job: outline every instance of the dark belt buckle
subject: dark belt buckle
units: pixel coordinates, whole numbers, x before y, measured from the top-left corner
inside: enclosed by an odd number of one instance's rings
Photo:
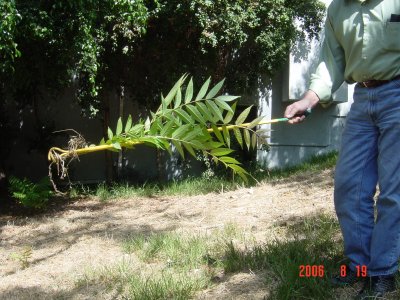
[[[380,86],[384,84],[389,82],[389,80],[368,80],[370,81],[360,82],[362,86],[368,88]]]
[[[368,83],[370,82],[368,81],[364,82],[360,82],[360,83],[363,87],[368,88],[369,87]]]

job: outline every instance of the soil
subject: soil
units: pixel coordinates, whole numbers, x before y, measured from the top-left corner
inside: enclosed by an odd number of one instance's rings
[[[0,299],[115,299],[115,295],[93,296],[89,289],[78,288],[76,282],[88,269],[115,264],[126,256],[120,244],[127,236],[138,233],[157,232],[179,230],[196,233],[209,231],[231,223],[252,234],[257,241],[264,242],[274,239],[280,234],[278,229],[310,216],[321,213],[333,214],[332,188],[333,184],[333,169],[316,172],[308,172],[282,180],[264,183],[252,188],[244,188],[233,191],[186,197],[166,197],[119,199],[105,203],[93,198],[80,199],[64,204],[39,215],[29,215],[18,216],[7,214],[0,216]],[[245,272],[223,277],[210,288],[196,294],[196,299],[264,299],[269,293],[261,274]],[[32,249],[27,268],[23,269],[20,261],[14,258],[16,253],[22,254],[25,249]]]

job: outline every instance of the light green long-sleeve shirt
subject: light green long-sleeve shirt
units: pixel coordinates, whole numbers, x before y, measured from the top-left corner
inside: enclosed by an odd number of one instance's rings
[[[394,22],[398,17],[391,14],[400,15],[400,0],[334,0],[328,8],[325,30],[325,36],[320,55],[320,60],[316,72],[312,75],[310,89],[316,93],[322,102],[331,100],[332,93],[336,91],[344,81],[351,83],[372,80],[388,80],[400,74],[400,22]]]

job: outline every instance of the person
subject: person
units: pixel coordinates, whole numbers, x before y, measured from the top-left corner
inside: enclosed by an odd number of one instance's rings
[[[367,271],[367,279],[355,299],[366,299],[371,296],[380,297],[395,290],[395,275],[398,270],[398,261],[400,254],[400,92],[400,0],[333,0],[328,8],[325,26],[325,34],[316,71],[311,77],[311,83],[309,89],[300,100],[288,106],[285,111],[285,117],[291,118],[290,123],[297,124],[305,119],[299,114],[319,104],[328,104],[332,97],[332,93],[338,89],[343,82],[356,83],[351,108],[347,117],[335,172],[334,202],[344,241],[344,253],[349,262],[345,276],[335,276],[330,279],[333,285],[352,284],[361,279],[356,272],[364,265]],[[376,205],[377,214],[375,220],[374,211],[374,197],[378,183],[380,192]]]

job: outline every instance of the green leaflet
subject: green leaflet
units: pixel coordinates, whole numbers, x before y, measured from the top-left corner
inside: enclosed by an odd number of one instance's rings
[[[240,164],[240,162],[233,158],[228,156],[224,156],[219,158],[220,160],[221,161],[228,164]]]
[[[172,140],[172,142],[175,147],[179,153],[182,157],[182,158],[186,157],[184,155],[184,151],[181,145],[181,143],[174,140]]]
[[[200,90],[195,99],[195,101],[202,99],[203,99],[207,92],[211,79],[210,76],[205,83],[203,85]]]
[[[174,108],[176,108],[180,106],[182,99],[182,94],[181,87],[179,87],[177,91],[177,93],[175,99]]]
[[[244,122],[248,116],[252,107],[251,105],[250,107],[246,108],[239,116],[235,122],[236,125],[240,125],[244,123]]]
[[[201,150],[206,150],[207,148],[207,146],[203,143],[198,140],[192,140],[191,142],[190,140],[190,145],[196,149]]]
[[[232,113],[233,113],[233,111],[231,107],[232,106],[229,106],[226,102],[216,99],[215,98],[215,103],[221,108],[224,110],[226,110]]]
[[[216,125],[215,124],[211,124],[211,125],[213,132],[219,141],[223,144],[225,144],[224,138],[223,137],[220,131]]]
[[[182,143],[186,150],[194,157],[196,157],[196,155],[192,147],[189,143]]]
[[[108,139],[111,140],[112,140],[113,136],[113,134],[112,130],[108,127],[108,132],[107,130],[108,135]]]
[[[188,103],[192,100],[193,96],[193,82],[192,78],[191,78],[188,85],[186,89],[185,96],[185,103]]]
[[[155,119],[154,119],[150,126],[149,134],[152,135],[157,135],[158,132],[161,131],[162,127],[163,127],[162,120],[159,118]]]
[[[121,134],[122,133],[122,129],[123,125],[122,126],[122,121],[121,117],[120,117],[117,122],[116,134],[117,136]]]
[[[151,136],[147,137],[141,137],[139,140],[139,141],[144,143],[149,146],[154,146],[152,147],[164,149],[164,144],[162,140]]]
[[[131,115],[129,115],[125,126],[124,132],[127,133],[129,132],[132,127],[132,119]]]
[[[189,124],[186,124],[178,128],[172,133],[172,138],[175,139],[181,139],[181,137],[193,126]]]
[[[263,116],[259,116],[261,117],[258,117],[251,122],[249,123],[251,124],[247,125],[247,128],[251,129],[252,128],[258,125],[264,117]]]
[[[115,149],[120,150],[122,150],[121,146],[119,142],[114,142],[116,143],[112,143],[112,145]]]
[[[241,97],[239,96],[223,95],[219,96],[215,99],[217,100],[220,100],[225,102],[229,102],[237,99]]]
[[[171,146],[169,140],[163,139],[161,139],[162,149],[166,150],[171,156],[172,154]]]
[[[161,108],[161,113],[167,109],[167,107],[164,96],[163,95],[162,93],[161,95],[161,106],[162,110]]]
[[[182,138],[181,136],[181,140],[187,141],[188,142],[192,142],[192,140],[198,140],[199,136],[202,135],[202,129],[198,127],[196,127],[189,130]]]
[[[150,129],[151,122],[149,118],[147,118],[144,125],[145,131],[151,130]]]
[[[224,143],[217,142],[213,141],[209,141],[209,142],[204,145],[204,146],[206,149],[210,149],[219,148],[225,145]]]
[[[218,149],[213,149],[210,151],[211,155],[219,157],[217,156],[224,156],[229,154],[233,152],[235,150],[233,150],[229,148],[216,148]]]
[[[228,111],[223,121],[224,124],[226,124],[230,123],[234,115],[234,111],[236,110],[236,101],[231,107],[232,111]]]
[[[217,120],[223,121],[223,117],[221,112],[217,105],[212,101],[210,100],[206,100],[206,104],[210,111],[212,111],[214,117],[213,120],[215,122],[219,121]]]
[[[230,134],[226,126],[224,126],[226,125],[222,126],[222,130],[226,145],[227,145],[229,149],[230,147]]]
[[[134,138],[139,137],[143,135],[144,128],[144,124],[137,124],[133,126],[132,126],[128,132],[127,131],[127,135]]]
[[[251,146],[250,135],[249,131],[248,130],[244,130],[244,140],[246,145],[248,149],[249,150]]]
[[[232,169],[233,170],[235,174],[238,174],[247,184],[248,180],[248,179],[246,175],[250,174],[249,173],[241,167],[239,165],[235,164],[228,164],[228,167]]]
[[[163,136],[167,137],[171,137],[174,130],[174,127],[175,123],[172,119],[172,121],[169,121],[165,124],[164,125],[160,132],[160,135]]]
[[[210,122],[214,121],[213,120],[213,117],[211,112],[210,112],[208,108],[204,103],[198,102],[197,103],[197,107],[200,113],[201,113],[204,118],[205,116],[205,121]]]
[[[167,95],[163,100],[163,109],[167,108],[172,101],[176,95],[178,90],[182,84],[185,79],[186,79],[187,75],[185,74],[178,80],[170,91]]]
[[[202,115],[196,107],[192,105],[187,105],[186,108],[190,113],[196,121],[197,121],[201,124],[205,126],[206,126],[206,122]]]
[[[241,132],[239,128],[235,127],[234,129],[233,127],[234,134],[241,148],[243,148],[243,140]]]
[[[185,123],[193,124],[194,122],[193,118],[185,111],[183,109],[179,108],[175,111],[176,113],[182,120]]]
[[[210,99],[214,98],[215,94],[216,96],[218,92],[219,92],[222,87],[224,83],[225,79],[222,80],[215,85],[208,93],[205,98],[206,99]]]
[[[255,133],[252,134],[251,143],[251,147],[254,149],[258,148],[257,147],[257,134]]]

